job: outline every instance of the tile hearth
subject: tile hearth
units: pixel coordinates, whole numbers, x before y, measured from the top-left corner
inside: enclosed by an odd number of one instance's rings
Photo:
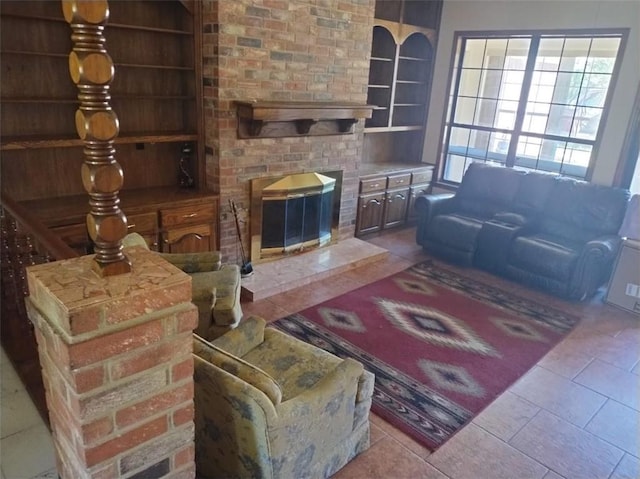
[[[269,297],[312,282],[322,280],[351,269],[385,259],[390,253],[385,249],[357,238],[349,238],[325,247],[315,249],[307,252],[253,265],[254,273],[250,276],[242,279],[242,301],[255,301]]]

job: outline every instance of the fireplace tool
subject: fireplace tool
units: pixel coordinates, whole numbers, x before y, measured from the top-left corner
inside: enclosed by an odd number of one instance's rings
[[[235,220],[236,230],[240,247],[242,263],[240,270],[242,277],[250,276],[253,272],[253,268],[251,264],[247,259],[245,253],[243,245],[242,237],[238,214],[234,200],[229,199],[229,204]]]

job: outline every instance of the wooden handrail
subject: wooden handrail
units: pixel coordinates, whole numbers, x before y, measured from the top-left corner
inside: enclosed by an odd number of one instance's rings
[[[1,193],[1,198],[2,206],[21,226],[26,231],[32,234],[34,238],[47,252],[51,258],[58,260],[71,258],[80,256],[76,252],[43,224],[38,218],[25,208],[11,198],[6,193]]]

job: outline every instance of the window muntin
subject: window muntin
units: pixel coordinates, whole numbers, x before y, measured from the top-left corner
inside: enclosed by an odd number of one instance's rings
[[[563,174],[585,179],[596,143],[622,38],[622,33],[574,34],[548,34],[539,33],[501,36],[459,36],[449,100],[445,131],[443,181],[459,182],[470,162],[478,161]]]

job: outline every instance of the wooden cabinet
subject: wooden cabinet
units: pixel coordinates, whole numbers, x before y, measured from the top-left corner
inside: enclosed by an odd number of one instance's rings
[[[404,225],[409,201],[409,188],[399,189],[387,190],[385,196],[384,211],[383,228],[389,228]]]
[[[415,207],[415,202],[418,196],[424,195],[430,193],[431,183],[433,172],[433,168],[422,168],[424,169],[419,169],[412,172],[411,185],[410,189],[409,204],[407,208],[407,222],[414,222],[417,218]]]
[[[215,250],[217,246],[216,222],[217,214],[217,202],[202,205],[160,209],[160,215],[162,230],[162,251],[173,253],[198,252]]]
[[[358,201],[358,210],[356,222],[356,236],[360,236],[366,234],[375,232],[382,229],[385,198],[386,192],[383,190],[378,192],[364,194],[360,194]]]
[[[123,199],[120,206],[129,220],[129,231],[136,231],[143,235],[154,250],[159,248],[159,206],[164,200],[150,191],[173,197],[179,190],[178,173],[185,144],[190,146],[191,156],[184,161],[196,184],[190,192],[178,196],[189,198],[213,194],[205,191],[201,56],[201,2],[193,2],[152,0],[141,2],[110,2],[110,16],[104,31],[107,51],[114,63],[115,73],[110,89],[110,104],[119,119],[119,133],[115,140],[115,157],[124,171],[124,184],[119,197],[135,198],[131,210]],[[68,58],[72,50],[71,29],[63,17],[60,1],[1,1],[0,6],[0,89],[2,97],[0,149],[3,193],[27,206],[33,203],[73,204],[83,197],[83,214],[77,222],[64,223],[66,212],[46,207],[55,216],[44,218],[50,226],[65,227],[57,230],[74,248],[79,247],[88,200],[79,171],[84,160],[83,143],[75,129],[74,116],[79,104],[78,93],[69,73]],[[212,219],[210,235],[215,237],[217,226]]]
[[[412,193],[428,190],[433,169],[432,167],[419,167],[402,171],[374,174],[361,178],[358,202],[358,209],[356,221],[356,236],[360,236],[386,229],[404,225],[411,217],[410,209],[412,204]]]
[[[371,53],[367,103],[374,106],[372,117],[365,122],[365,153],[371,152],[374,157],[370,161],[391,161],[420,163],[431,85],[433,62],[441,9],[441,0],[412,1],[408,0],[378,0],[376,4]]]
[[[152,250],[167,252],[188,252],[209,251],[218,250],[218,225],[219,195],[210,192],[195,190],[180,190],[174,187],[165,188],[161,187],[129,191],[123,191],[121,195],[121,208],[127,214],[129,232],[136,232],[143,236]],[[23,205],[48,227],[55,231],[69,244],[81,254],[86,254],[91,247],[85,224],[87,196],[83,195],[56,198],[24,201]]]

